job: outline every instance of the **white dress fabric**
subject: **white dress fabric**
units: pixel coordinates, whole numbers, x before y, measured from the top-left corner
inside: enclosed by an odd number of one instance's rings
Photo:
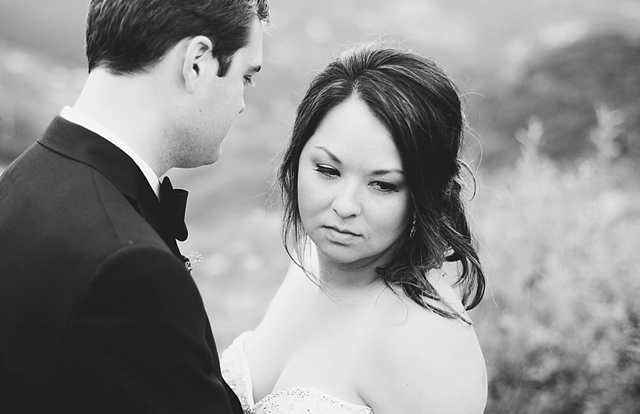
[[[244,351],[244,340],[253,333],[248,331],[238,336],[230,346],[222,352],[221,361],[222,374],[225,380],[237,395],[246,414],[306,414],[310,413],[325,414],[373,414],[372,410],[368,407],[343,401],[313,388],[287,388],[279,390],[268,395],[254,404],[252,385],[249,367]]]
[[[244,350],[244,341],[254,332],[248,331],[239,335],[229,347],[221,354],[221,362],[222,374],[225,380],[238,396],[245,414],[306,414],[310,413],[323,414],[373,414],[373,410],[369,407],[355,404],[338,399],[316,389],[310,388],[285,388],[272,393],[255,403],[253,399],[252,383],[249,366]],[[430,282],[446,302],[470,323],[468,316],[461,302],[449,283],[442,276],[444,272],[433,272],[429,277]]]

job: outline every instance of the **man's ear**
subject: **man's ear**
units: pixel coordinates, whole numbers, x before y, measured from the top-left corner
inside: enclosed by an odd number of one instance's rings
[[[188,40],[185,52],[182,73],[185,81],[185,85],[188,92],[193,93],[197,88],[199,81],[206,77],[213,75],[217,75],[218,67],[218,63],[217,59],[213,57],[212,52],[213,45],[210,39],[205,36],[197,36]]]

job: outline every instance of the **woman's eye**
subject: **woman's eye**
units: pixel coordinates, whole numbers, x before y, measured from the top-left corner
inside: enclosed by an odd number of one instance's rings
[[[324,165],[320,165],[318,164],[314,170],[326,177],[332,177],[339,176],[339,173],[335,168]]]
[[[398,190],[398,186],[394,184],[386,182],[376,181],[369,184],[373,187],[379,191],[387,193],[388,192],[397,192]]]

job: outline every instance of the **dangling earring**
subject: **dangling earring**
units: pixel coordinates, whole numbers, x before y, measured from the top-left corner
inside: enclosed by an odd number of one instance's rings
[[[414,214],[412,224],[412,228],[411,226],[409,237],[410,239],[413,238],[416,232],[416,216],[414,212]]]

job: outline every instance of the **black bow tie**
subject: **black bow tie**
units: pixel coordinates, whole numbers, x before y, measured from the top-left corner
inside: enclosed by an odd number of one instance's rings
[[[160,202],[163,225],[171,234],[176,240],[183,241],[187,239],[188,233],[186,225],[184,220],[185,216],[188,191],[180,189],[173,189],[170,179],[166,176],[161,184],[160,193]]]

